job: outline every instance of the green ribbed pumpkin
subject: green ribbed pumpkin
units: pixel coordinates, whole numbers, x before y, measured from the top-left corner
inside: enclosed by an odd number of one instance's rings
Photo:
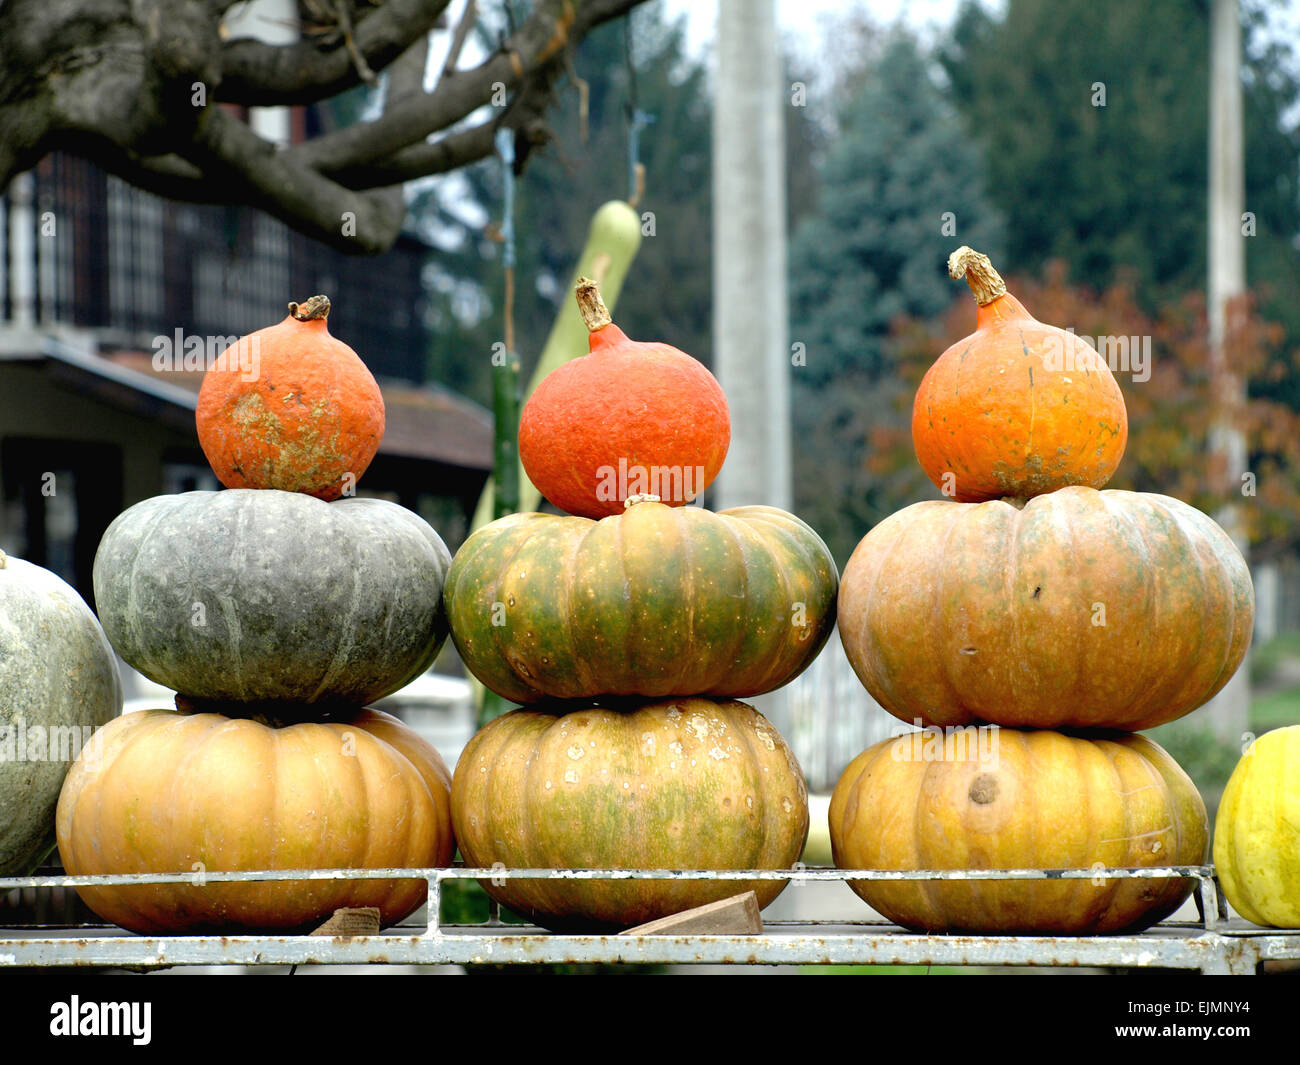
[[[599,520],[532,513],[504,517],[473,534],[456,555],[448,575],[444,598],[455,644],[469,670],[490,689],[513,702],[528,704],[545,698],[576,699],[603,695],[748,697],[779,688],[805,669],[824,644],[834,624],[838,576],[832,556],[817,535],[798,518],[775,508],[755,506],[715,513],[694,507],[669,507],[651,499],[632,503],[624,513]]]

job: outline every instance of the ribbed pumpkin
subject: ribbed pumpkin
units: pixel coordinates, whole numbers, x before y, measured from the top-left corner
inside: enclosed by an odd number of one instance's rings
[[[915,504],[886,518],[863,539],[845,567],[839,598],[839,629],[849,661],[870,693],[891,713],[907,722],[954,726],[983,720],[1007,726],[1141,730],[1175,719],[1202,705],[1227,683],[1244,658],[1252,634],[1254,601],[1248,568],[1231,540],[1210,518],[1182,502],[1160,495],[1071,487],[1031,499],[1022,508],[1000,500],[977,504],[931,501]]]
[[[969,732],[903,736],[877,744],[858,756],[844,772],[832,796],[829,818],[834,859],[839,868],[887,870],[1133,867],[1202,864],[1207,854],[1208,826],[1204,804],[1186,773],[1157,745],[1138,735],[1091,741],[1047,731],[990,730],[986,748]],[[1180,879],[1088,879],[1048,881],[850,882],[852,889],[878,912],[904,927],[932,932],[1096,934],[1139,930],[1171,914],[1190,894],[1193,882]]]
[[[589,353],[562,365],[542,380],[521,411],[518,439],[520,459],[530,480],[549,501],[570,514],[593,518],[619,514],[628,495],[656,494],[668,505],[681,506],[697,498],[719,473],[730,444],[730,422],[727,401],[715,377],[698,360],[667,344],[633,342],[612,322],[594,282],[584,278],[577,283],[577,299],[589,332]]]
[[[1300,929],[1300,724],[1270,731],[1257,738],[1239,762],[1226,787],[1218,809],[1213,850],[1214,862],[1226,897],[1239,914],[1258,925]]]
[[[329,503],[302,494],[269,490],[233,490],[158,496],[130,507],[110,525],[99,545],[94,568],[95,597],[108,639],[127,662],[152,680],[195,698],[221,701],[364,705],[404,686],[429,667],[448,633],[440,596],[451,555],[435,531],[414,512],[380,499],[348,498]]]
[[[70,874],[193,872],[191,884],[77,888],[85,903],[104,919],[140,933],[301,929],[321,922],[339,907],[378,906],[384,925],[399,921],[425,903],[426,881],[348,880],[204,884],[202,873],[262,869],[431,867],[448,866],[455,850],[450,818],[450,775],[436,750],[393,717],[370,709],[329,722],[288,724],[150,709],[120,717],[104,728],[70,771],[57,807],[58,845],[63,864]]]
[[[832,557],[818,536],[795,516],[771,507],[744,507],[719,513],[634,500],[624,514],[599,521],[534,513],[507,516],[479,530],[459,549],[448,576],[445,598],[454,641],[468,669],[491,690],[517,703],[611,695],[747,697],[781,687],[805,668],[823,646],[834,624],[837,575]]]
[[[949,271],[954,280],[965,276],[978,302],[977,331],[950,347],[926,373],[914,401],[912,428],[916,456],[929,477],[945,494],[963,503],[1003,497],[1029,497],[1072,484],[1103,488],[1117,467],[1127,443],[1127,415],[1122,395],[1106,361],[1081,337],[1035,320],[1007,288],[986,257],[964,246],[950,256]]]
[[[458,761],[452,789],[453,818],[462,854],[468,865],[489,868],[496,862],[516,868],[787,869],[800,857],[808,831],[806,789],[799,765],[781,737],[755,709],[741,702],[686,698],[619,710],[597,707],[569,712],[549,703],[494,719],[471,740]],[[505,879],[483,885],[496,900],[543,926],[556,929],[623,929],[752,889],[763,907],[784,889],[786,881],[558,880]]]
[[[205,375],[198,398],[196,422],[200,444],[218,479],[229,488],[272,489],[306,493],[328,501],[349,493],[374,458],[385,430],[385,407],[377,382],[353,349],[329,334],[326,319],[331,305],[325,296],[316,296],[301,303],[289,303],[290,314],[281,322],[241,338]]]
[[[0,876],[25,875],[53,847],[55,806],[68,767],[95,730],[122,712],[122,692],[114,655],[94,614],[71,586],[49,570],[0,552]]]

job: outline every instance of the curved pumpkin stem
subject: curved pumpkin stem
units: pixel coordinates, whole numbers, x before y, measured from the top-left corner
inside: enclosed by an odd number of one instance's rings
[[[290,301],[288,308],[290,315],[297,320],[303,322],[326,318],[330,310],[330,301],[326,295],[316,295],[300,303]]]
[[[977,301],[978,305],[982,307],[1007,294],[1005,282],[993,267],[988,256],[977,252],[967,246],[962,246],[951,254],[948,261],[948,272],[954,280],[965,278]]]
[[[579,277],[575,287],[575,294],[580,314],[589,333],[595,333],[612,324],[612,319],[602,299],[597,283],[589,278]]]

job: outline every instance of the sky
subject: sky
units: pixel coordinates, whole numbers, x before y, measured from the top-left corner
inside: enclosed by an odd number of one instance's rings
[[[874,21],[888,25],[902,17],[906,24],[926,37],[926,31],[950,24],[960,5],[959,0],[836,0],[777,0],[778,23],[782,33],[813,43],[817,40],[818,25],[828,16],[858,8],[868,9]],[[688,37],[692,51],[701,52],[707,50],[716,26],[717,0],[656,0],[672,15],[686,14],[689,20]]]

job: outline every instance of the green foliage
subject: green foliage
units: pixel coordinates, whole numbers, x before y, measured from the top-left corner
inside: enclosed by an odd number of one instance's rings
[[[1194,716],[1149,730],[1146,735],[1166,750],[1190,777],[1205,801],[1212,821],[1219,798],[1242,754],[1240,742],[1224,742]]]

